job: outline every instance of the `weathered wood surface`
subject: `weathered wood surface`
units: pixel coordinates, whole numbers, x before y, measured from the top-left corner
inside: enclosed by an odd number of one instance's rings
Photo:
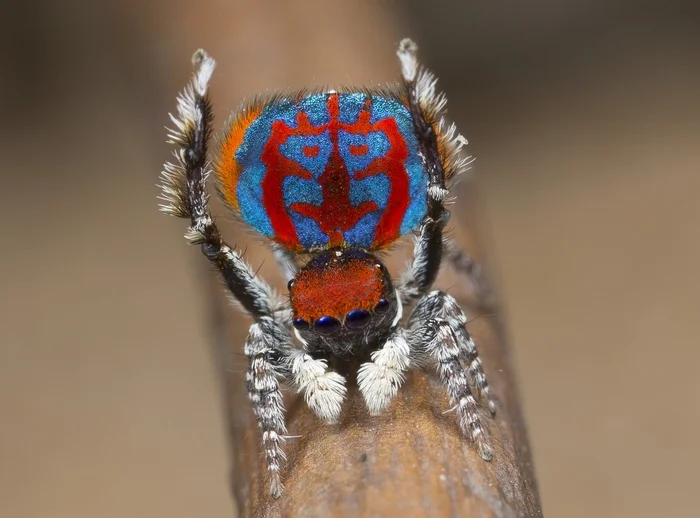
[[[370,417],[352,379],[339,424],[330,426],[324,424],[310,412],[303,401],[289,390],[286,395],[289,434],[299,438],[289,439],[285,447],[289,459],[282,470],[285,493],[276,501],[269,496],[264,461],[260,453],[260,438],[245,391],[246,358],[242,355],[242,347],[250,321],[236,317],[232,308],[219,307],[217,346],[223,362],[232,451],[232,485],[240,517],[366,517],[519,517],[542,516],[529,449],[503,328],[496,313],[473,320],[468,326],[477,343],[499,409],[494,420],[483,414],[494,446],[494,461],[486,462],[461,438],[456,419],[440,383],[433,371],[412,373],[389,408],[380,416]],[[464,300],[467,291],[464,277],[453,276],[440,284],[451,288],[449,292]]]

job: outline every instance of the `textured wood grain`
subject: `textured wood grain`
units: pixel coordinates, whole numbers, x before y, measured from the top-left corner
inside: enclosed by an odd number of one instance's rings
[[[445,392],[433,371],[411,373],[393,403],[380,417],[370,417],[351,378],[348,397],[338,425],[327,426],[311,414],[302,400],[288,390],[286,397],[289,433],[299,437],[286,442],[288,461],[282,470],[286,491],[278,501],[269,497],[264,462],[260,454],[260,438],[244,388],[245,357],[240,353],[249,322],[242,320],[227,321],[223,316],[232,314],[229,308],[220,313],[218,342],[222,358],[226,359],[225,377],[232,449],[232,484],[240,515],[260,517],[294,516],[313,517],[319,516],[484,517],[542,516],[524,427],[502,327],[495,316],[486,316],[469,323],[469,330],[478,342],[481,355],[498,404],[498,414],[493,420],[484,415],[494,447],[494,461],[485,463],[461,437],[454,413],[448,411],[450,406]]]

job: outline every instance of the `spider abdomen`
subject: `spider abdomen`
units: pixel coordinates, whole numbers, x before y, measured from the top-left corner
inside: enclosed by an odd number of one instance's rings
[[[307,94],[255,101],[236,115],[222,140],[216,170],[221,192],[226,202],[255,230],[292,251],[311,251],[343,246],[373,249],[385,247],[417,226],[426,212],[426,193],[428,177],[422,159],[410,112],[400,95],[389,90],[373,92],[334,92]]]

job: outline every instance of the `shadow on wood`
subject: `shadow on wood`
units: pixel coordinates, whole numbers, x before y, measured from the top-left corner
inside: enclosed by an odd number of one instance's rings
[[[493,420],[484,413],[494,450],[494,461],[483,461],[471,445],[461,438],[455,414],[451,411],[446,393],[433,371],[411,373],[389,408],[380,416],[370,417],[352,379],[339,425],[325,425],[309,411],[302,399],[288,391],[285,399],[289,434],[300,437],[289,439],[284,447],[289,458],[282,471],[285,492],[278,501],[269,496],[264,460],[261,455],[260,438],[244,388],[245,357],[241,353],[248,323],[242,320],[220,321],[218,342],[220,357],[226,359],[225,380],[233,457],[232,482],[240,516],[366,517],[519,517],[542,516],[527,441],[507,351],[497,318],[480,318],[468,325],[476,341],[498,405],[498,414]]]

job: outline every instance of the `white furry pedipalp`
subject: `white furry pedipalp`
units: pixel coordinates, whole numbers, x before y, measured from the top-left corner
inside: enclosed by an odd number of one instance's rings
[[[410,348],[402,333],[397,333],[390,338],[382,348],[372,353],[371,357],[372,361],[363,364],[358,371],[357,377],[358,387],[363,396],[368,409],[371,415],[376,415],[386,408],[398,391],[404,380],[404,371],[410,366]]]
[[[304,351],[296,350],[291,353],[289,360],[293,381],[297,388],[303,395],[308,406],[322,419],[330,423],[337,422],[346,393],[345,379],[338,373],[329,371],[325,361],[314,359]]]

